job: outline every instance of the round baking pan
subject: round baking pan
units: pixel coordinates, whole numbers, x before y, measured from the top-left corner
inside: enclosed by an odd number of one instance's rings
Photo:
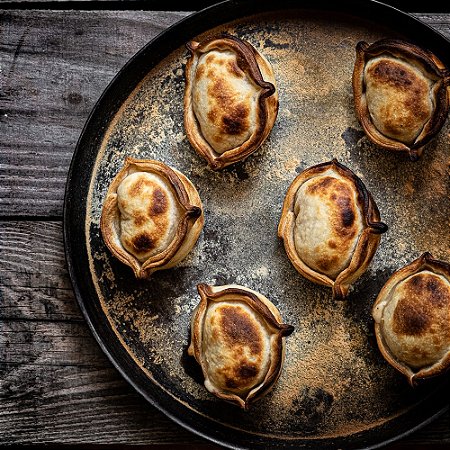
[[[401,156],[380,150],[367,140],[354,114],[351,79],[357,41],[371,42],[384,37],[400,37],[432,51],[449,67],[450,42],[415,18],[379,2],[341,1],[225,1],[191,16],[168,29],[138,52],[115,77],[92,111],[78,142],[67,180],[64,216],[64,235],[68,267],[76,298],[97,341],[119,371],[148,401],[184,427],[215,442],[233,448],[325,449],[342,448],[373,448],[402,437],[433,419],[448,407],[448,377],[436,378],[414,389],[380,356],[374,336],[370,309],[382,285],[394,271],[429,250],[436,258],[448,259],[449,182],[446,172],[450,133],[448,121],[436,139],[428,145],[421,160],[414,163]],[[336,158],[361,177],[377,202],[383,222],[390,226],[367,273],[356,283],[347,301],[333,302],[330,290],[303,279],[289,263],[276,231],[285,192],[294,177],[306,167]],[[279,90],[280,108],[277,121],[267,142],[245,161],[218,172],[211,171],[188,143],[183,127],[184,68],[188,55],[185,42],[224,32],[249,40],[273,65]],[[288,338],[285,365],[276,387],[247,412],[216,399],[204,389],[200,367],[187,354],[190,317],[199,300],[196,288],[198,282],[218,285],[236,283],[259,291],[277,305],[285,321],[296,328]],[[109,185],[127,157],[161,160],[186,174],[197,187],[204,205],[206,221],[202,236],[188,257],[174,269],[154,273],[148,280],[136,280],[131,270],[113,258],[101,239],[99,225],[102,203]]]

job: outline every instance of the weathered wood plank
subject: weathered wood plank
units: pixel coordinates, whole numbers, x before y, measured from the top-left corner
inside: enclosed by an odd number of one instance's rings
[[[114,75],[131,56],[149,40],[169,25],[186,16],[188,12],[96,11],[53,11],[50,15],[44,11],[24,11],[0,11],[0,129],[0,217],[19,215],[60,216],[62,212],[64,189],[68,167],[79,135],[87,117],[95,102]],[[416,14],[416,16],[450,38],[450,14]]]
[[[200,445],[206,450],[218,447],[201,444],[202,440],[183,430],[145,402],[119,375],[95,342],[79,312],[70,287],[64,260],[61,222],[7,222],[0,222],[0,444],[50,443],[99,444],[112,443],[186,445]],[[450,413],[393,447],[393,449],[410,449],[425,445],[450,443]]]
[[[144,443],[197,443],[201,441],[172,422],[144,401],[122,378],[103,353],[93,338],[77,307],[70,285],[64,259],[61,222],[9,222],[0,222],[0,444],[15,444],[54,442],[77,443],[113,443],[117,442]]]
[[[190,10],[198,10],[218,2],[215,0],[196,0],[185,5],[176,0],[78,0],[3,0],[6,5],[28,5],[35,8],[49,8],[53,7],[64,8],[69,8],[73,5],[77,5],[77,9],[90,9],[106,3],[113,9],[135,9],[170,10],[186,10],[188,6]],[[440,0],[428,0],[427,2],[406,0],[385,0],[384,3],[409,12],[417,11],[428,12],[445,12],[449,10],[448,6]]]
[[[67,273],[63,246],[61,222],[0,222],[0,319],[7,320],[23,320],[27,319],[53,321],[83,321],[81,314],[75,301],[69,278]]]
[[[25,362],[18,364],[0,362],[0,444],[34,444],[49,443],[80,444],[84,443],[97,444],[127,443],[132,444],[169,444],[186,443],[191,445],[203,441],[175,424],[141,398],[122,378],[113,367],[95,367],[88,358],[83,365],[68,365],[64,362],[55,360],[53,365]]]
[[[0,137],[0,216],[19,215],[61,215],[65,183],[69,165],[77,140],[92,107],[111,79],[130,57],[146,43],[170,25],[188,15],[180,12],[157,12],[69,11],[48,13],[40,11],[2,11],[0,15]]]

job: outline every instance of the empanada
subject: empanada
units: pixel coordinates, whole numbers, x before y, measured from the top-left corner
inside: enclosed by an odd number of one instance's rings
[[[412,386],[420,380],[441,374],[450,367],[450,265],[445,262],[433,259],[432,254],[424,253],[421,257],[394,273],[386,283],[380,292],[374,304],[372,313],[375,321],[375,332],[379,348],[385,359],[394,367],[407,377]]]
[[[155,271],[172,267],[184,258],[194,246],[202,229],[204,221],[201,201],[197,191],[193,185],[183,174],[159,161],[127,158],[123,167],[111,183],[104,202],[100,225],[104,241],[115,257],[132,268],[137,278],[145,278]]]
[[[273,71],[270,64],[251,44],[229,35],[223,35],[205,40],[201,43],[193,41],[186,44],[191,54],[186,66],[186,86],[184,100],[184,123],[187,136],[191,144],[198,153],[207,160],[212,169],[217,170],[244,159],[261,146],[273,127],[278,111],[278,98]]]
[[[212,286],[201,284],[197,288],[202,299],[193,314],[191,325],[191,340],[188,352],[200,364],[205,379],[204,383],[207,390],[222,399],[236,404],[247,410],[250,404],[267,393],[279,378],[284,358],[285,349],[284,338],[293,331],[293,327],[282,323],[279,311],[266,297],[252,290],[238,285]]]
[[[297,271],[310,280],[331,287],[335,298],[342,298],[346,296],[350,285],[363,274],[374,255],[380,241],[380,235],[387,230],[387,226],[380,221],[380,215],[376,204],[360,179],[349,169],[334,160],[307,169],[298,175],[289,187],[284,202],[278,230],[279,237],[283,239],[287,255]]]
[[[424,146],[439,132],[447,117],[449,102],[448,87],[450,83],[450,74],[441,61],[432,53],[407,42],[391,39],[384,39],[370,45],[365,42],[358,42],[356,49],[357,53],[353,76],[354,101],[357,117],[370,140],[387,150],[407,152],[412,160],[416,160],[421,154]]]

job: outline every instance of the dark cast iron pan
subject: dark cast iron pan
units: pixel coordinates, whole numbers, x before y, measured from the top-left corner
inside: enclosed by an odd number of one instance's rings
[[[417,163],[375,148],[364,136],[353,112],[351,78],[357,40],[373,41],[382,37],[402,37],[432,51],[450,67],[450,43],[442,36],[409,15],[377,2],[315,0],[311,1],[226,1],[190,16],[163,32],[134,56],[115,77],[96,104],[79,139],[68,176],[64,212],[64,236],[68,267],[77,301],[99,345],[128,382],[151,403],[182,426],[210,440],[232,448],[326,449],[378,447],[401,437],[426,424],[448,408],[448,375],[413,388],[381,358],[374,337],[370,309],[380,289],[392,272],[428,250],[437,258],[447,258],[447,228],[449,187],[445,169],[450,137],[448,122]],[[187,40],[226,31],[249,41],[265,54],[274,67],[280,95],[280,112],[271,135],[261,149],[245,161],[219,172],[211,172],[190,146],[184,135],[182,102]],[[368,272],[359,280],[347,301],[334,302],[329,291],[302,278],[291,266],[276,233],[283,197],[291,181],[302,169],[335,158],[358,174],[370,190],[389,228]],[[287,339],[287,353],[283,373],[274,390],[246,413],[211,396],[202,385],[201,370],[187,354],[190,315],[199,300],[195,287],[197,283],[245,285],[263,293],[277,305],[285,321],[296,328]],[[197,187],[205,207],[205,227],[195,249],[178,267],[154,274],[149,280],[137,281],[130,270],[112,257],[101,239],[98,222],[107,187],[127,156],[158,159],[184,172]]]

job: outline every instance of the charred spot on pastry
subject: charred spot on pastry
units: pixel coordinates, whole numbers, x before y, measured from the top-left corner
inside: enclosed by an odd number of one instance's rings
[[[447,118],[449,105],[448,88],[450,81],[449,72],[442,62],[430,52],[405,41],[390,39],[383,39],[370,45],[364,42],[357,43],[356,58],[353,75],[353,89],[356,114],[368,138],[376,144],[388,150],[408,153],[411,160],[417,160],[426,144],[438,133]]]
[[[217,170],[244,159],[259,148],[267,137],[273,127],[278,110],[278,96],[272,67],[267,60],[248,43],[229,35],[220,35],[199,43],[191,42],[186,44],[191,54],[186,66],[186,86],[184,100],[184,123],[187,136],[191,144],[198,153],[207,160],[211,168]]]
[[[401,305],[399,302],[399,308],[397,308],[394,314],[394,332],[405,335],[417,335],[419,336],[426,331],[430,324],[430,320],[426,312],[421,308],[415,308],[407,304]]]
[[[252,353],[256,354],[261,351],[261,337],[253,321],[250,321],[247,315],[239,308],[228,306],[220,309],[221,326],[224,332],[225,339],[232,345],[244,345],[249,347]]]
[[[382,60],[370,67],[369,72],[373,72],[374,77],[380,82],[394,85],[397,87],[404,87],[409,88],[416,80],[416,79],[411,72],[407,72],[403,66],[393,61],[386,60]]]
[[[186,256],[196,242],[203,225],[203,216],[201,202],[196,189],[186,177],[159,161],[127,158],[123,167],[112,181],[104,202],[100,224],[101,233],[107,246],[114,256],[132,268],[137,278],[145,278],[155,271],[171,267]]]
[[[130,191],[130,196],[134,197],[140,194],[145,184],[146,185],[147,184],[146,180],[142,178],[138,178],[132,185]]]
[[[219,398],[238,405],[244,409],[248,409],[251,403],[265,395],[273,386],[279,377],[284,356],[284,337],[292,332],[293,327],[283,324],[278,310],[266,297],[245,287],[234,285],[217,286],[197,285],[201,300],[193,315],[191,325],[191,340],[188,353],[195,358],[202,368],[206,389]]]
[[[352,226],[355,220],[355,215],[351,207],[348,206],[349,201],[345,201],[347,202],[343,202],[344,204],[341,214],[341,218],[343,227],[347,228]]]
[[[145,253],[151,250],[155,247],[154,243],[150,235],[145,233],[142,233],[132,238],[131,243],[134,249],[137,253]]]
[[[244,362],[240,364],[239,364],[235,372],[235,377],[236,379],[245,381],[254,379],[258,374],[258,368],[256,365],[245,362]]]
[[[162,190],[157,188],[153,192],[152,197],[153,195],[153,201],[151,204],[150,211],[150,215],[158,215],[163,213],[167,210],[168,204],[166,196]]]
[[[236,61],[232,60],[227,63],[227,68],[230,73],[231,74],[238,77],[243,77],[244,75],[242,71],[239,67]]]
[[[426,253],[419,258],[393,274],[388,280],[380,292],[373,307],[372,314],[375,320],[375,332],[380,350],[385,359],[394,367],[406,376],[411,384],[415,385],[420,380],[436,376],[445,372],[450,366],[450,265],[443,261],[435,260],[430,254]]]
[[[324,176],[320,178],[320,180],[316,183],[308,185],[307,191],[311,194],[315,194],[319,192],[324,193],[328,192],[330,185],[336,180],[332,177],[328,176]],[[334,191],[331,195],[333,200],[336,200],[336,195]]]
[[[238,104],[235,108],[231,109],[229,115],[223,115],[222,120],[223,125],[223,129],[226,134],[233,135],[238,135],[242,133],[246,128],[248,124],[246,119],[248,116],[248,112],[244,105]]]
[[[137,227],[140,227],[146,223],[147,219],[147,217],[146,216],[141,214],[142,213],[135,213],[134,216],[134,222]]]
[[[374,255],[380,239],[380,234],[388,229],[380,220],[379,212],[372,198],[361,180],[346,167],[334,160],[307,169],[299,174],[288,189],[284,202],[278,230],[279,237],[283,239],[287,255],[298,272],[312,281],[332,287],[334,298],[342,298],[346,296],[350,285],[350,280],[354,281],[364,272]]]

